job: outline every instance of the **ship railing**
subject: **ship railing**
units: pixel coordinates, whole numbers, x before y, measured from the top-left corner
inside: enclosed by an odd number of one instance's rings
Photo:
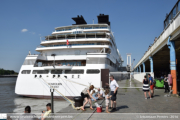
[[[85,37],[75,37],[61,38],[49,39],[41,40],[42,42],[49,41],[60,40],[64,40],[77,39],[83,39],[96,38],[107,38],[108,40],[109,37],[100,36],[92,37],[87,36]]]
[[[55,64],[56,67],[70,67],[77,66],[75,67],[80,66],[87,66],[84,64],[69,64],[71,63],[65,65],[63,64]],[[52,63],[50,64],[46,64],[38,65],[34,65],[34,67],[47,67],[50,66],[48,67],[53,66],[55,65]]]
[[[109,45],[111,48],[111,44],[109,43],[84,43],[82,44],[70,44],[68,45],[69,47],[74,46],[80,46],[93,45]],[[63,46],[67,46],[67,44],[62,44],[58,45],[53,45],[43,46],[39,45],[41,46],[37,46],[37,48],[52,47],[58,47]]]
[[[65,29],[54,30],[53,32],[59,32],[64,31],[68,31],[76,29],[109,29],[110,31],[110,27],[74,27],[76,28],[71,28],[67,29],[63,28]]]

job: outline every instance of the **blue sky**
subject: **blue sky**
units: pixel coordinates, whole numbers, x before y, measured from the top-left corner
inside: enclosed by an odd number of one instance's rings
[[[166,12],[168,14],[178,0],[1,0],[0,3],[0,68],[15,70],[18,73],[23,62],[29,50],[33,53],[38,54],[35,50],[40,43],[40,36],[50,35],[55,27],[64,26],[74,24],[74,22],[71,18],[82,14],[88,24],[92,24],[94,19],[97,24],[97,17],[100,13],[104,14],[108,14],[110,19],[111,24],[111,28],[114,34],[116,40],[117,46],[124,60],[124,65],[126,65],[126,53],[132,53],[132,59],[135,59],[135,64],[138,62],[153,41],[155,37],[158,37],[163,30],[163,22],[165,18]],[[24,32],[21,31],[24,29]]]

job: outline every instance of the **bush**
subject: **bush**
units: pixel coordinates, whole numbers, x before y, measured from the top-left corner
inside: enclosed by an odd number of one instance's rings
[[[0,75],[6,75],[19,74],[17,73],[13,70],[5,70],[1,68],[0,71]]]

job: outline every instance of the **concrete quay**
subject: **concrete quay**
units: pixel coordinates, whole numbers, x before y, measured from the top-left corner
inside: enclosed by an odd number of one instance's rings
[[[103,108],[102,113],[97,113],[97,111],[95,110],[90,110],[88,104],[86,108],[85,107],[86,111],[79,110],[75,110],[70,106],[58,112],[61,113],[67,113],[72,115],[73,116],[73,120],[88,120],[86,119],[93,120],[107,120],[114,119],[112,120],[129,119],[135,119],[139,120],[141,116],[150,115],[155,115],[156,117],[165,115],[169,115],[170,112],[172,116],[174,113],[179,113],[180,111],[180,98],[178,97],[173,96],[169,97],[165,97],[163,96],[168,93],[165,93],[164,94],[164,89],[155,89],[155,95],[153,99],[152,100],[148,99],[146,100],[143,93],[142,88],[138,88],[143,85],[142,84],[141,82],[135,80],[131,80],[133,88],[120,88],[118,89],[117,100],[117,109],[116,111],[108,110],[112,113],[108,114],[105,111],[105,101],[103,100],[99,100],[98,103],[103,105]],[[124,87],[128,85],[129,84],[129,80],[125,80],[121,81],[117,81],[120,86],[120,87]],[[166,119],[164,118],[158,118],[158,120],[161,119]],[[93,103],[93,107],[95,108],[95,106]],[[178,115],[180,119],[180,114],[178,114]]]

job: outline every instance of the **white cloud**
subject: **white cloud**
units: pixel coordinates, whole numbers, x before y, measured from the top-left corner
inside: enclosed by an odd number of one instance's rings
[[[29,30],[25,29],[22,29],[21,32],[27,32]]]

